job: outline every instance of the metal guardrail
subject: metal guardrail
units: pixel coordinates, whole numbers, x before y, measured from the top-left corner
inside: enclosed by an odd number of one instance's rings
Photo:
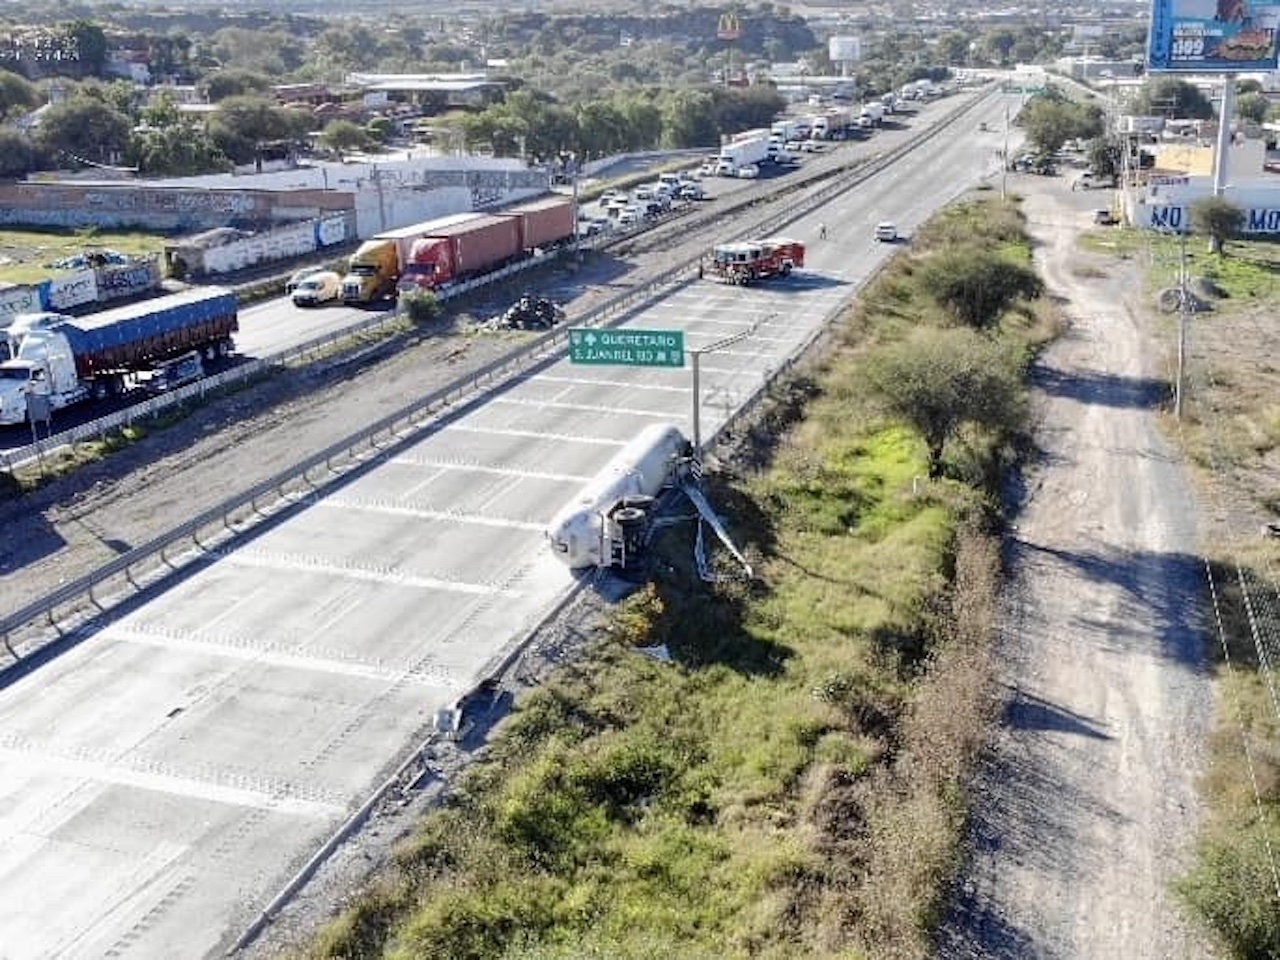
[[[396,431],[418,432],[432,419],[462,400],[473,400],[498,387],[527,368],[551,361],[568,346],[569,330],[561,326],[533,339],[527,346],[405,406],[141,546],[132,549],[107,564],[0,619],[0,638],[15,660],[21,659],[10,643],[14,633],[44,618],[57,631],[56,611],[86,597],[101,613],[106,609],[94,594],[98,587],[122,575],[136,590],[142,587],[133,571],[158,555],[168,571],[179,569],[167,556],[168,549],[190,539],[203,554],[213,545],[200,543],[199,533],[220,527],[224,538],[238,535],[231,518],[249,513],[265,518],[273,514],[258,507],[257,500],[275,493],[275,505],[288,501],[291,491],[301,486],[313,495],[324,483],[313,483],[307,475],[322,466],[331,478],[339,475],[364,452],[383,453],[377,439],[385,434],[398,444],[407,438]],[[734,233],[735,239],[782,228],[803,217],[943,131],[980,103],[977,99],[942,122],[845,176],[835,175],[809,197]],[[333,343],[392,321],[398,315],[390,312],[370,318],[367,323],[315,339],[283,353],[192,384],[153,400],[168,402],[156,409],[199,395],[235,378],[250,376],[274,364],[322,350]],[[576,326],[619,326],[633,311],[665,294],[664,288],[692,277],[697,267],[682,264],[660,272],[641,289],[625,292],[601,304],[576,322]],[[779,375],[790,368],[825,331],[825,323],[792,351],[772,377],[766,379],[741,408],[748,410]],[[75,429],[83,436],[95,436],[140,417],[148,402]],[[448,299],[548,260],[541,257],[450,289]],[[733,422],[732,416],[710,440],[714,443]]]

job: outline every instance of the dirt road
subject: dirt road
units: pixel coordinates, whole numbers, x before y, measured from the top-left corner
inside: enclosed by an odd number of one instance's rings
[[[1184,470],[1157,427],[1157,405],[1168,393],[1141,317],[1139,270],[1079,251],[1074,238],[1090,222],[1092,201],[1073,195],[1058,179],[1032,186],[1025,207],[1040,247],[1038,268],[1072,320],[1070,332],[1046,353],[1037,371],[1040,459],[1027,472],[1023,507],[1010,543],[1011,583],[1001,645],[1010,702],[1000,734],[976,790],[971,863],[939,942],[938,957],[1169,960],[1211,957],[1212,950],[1180,915],[1167,884],[1185,867],[1198,817],[1194,781],[1202,767],[1211,709],[1210,683],[1197,611],[1203,577],[1197,556],[1196,502]]]

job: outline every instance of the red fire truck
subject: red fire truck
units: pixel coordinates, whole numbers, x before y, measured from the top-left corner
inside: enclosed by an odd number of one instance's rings
[[[715,245],[709,257],[704,257],[699,266],[700,275],[722,282],[745,285],[773,277],[789,275],[793,269],[803,267],[805,249],[802,241],[781,237],[763,238]]]

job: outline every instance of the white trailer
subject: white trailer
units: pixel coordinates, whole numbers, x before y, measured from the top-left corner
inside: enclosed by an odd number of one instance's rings
[[[646,518],[642,506],[679,478],[692,461],[692,447],[678,428],[670,424],[653,424],[646,428],[618,452],[580,493],[556,514],[547,527],[546,536],[553,553],[571,569],[624,567],[638,547],[634,535]]]
[[[721,149],[717,166],[717,173],[723,176],[736,176],[740,169],[749,165],[762,163],[768,159],[770,142],[767,136],[735,141],[724,145]]]
[[[865,128],[879,127],[882,123],[885,112],[883,104],[875,102],[867,102],[861,109],[857,121],[859,126]]]

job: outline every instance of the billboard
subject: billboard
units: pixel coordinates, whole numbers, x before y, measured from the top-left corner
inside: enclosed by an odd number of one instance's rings
[[[1202,73],[1227,73],[1276,70],[1277,64],[1277,25],[1280,21],[1280,0],[1154,0],[1148,47],[1148,68],[1153,71],[1178,71]]]

